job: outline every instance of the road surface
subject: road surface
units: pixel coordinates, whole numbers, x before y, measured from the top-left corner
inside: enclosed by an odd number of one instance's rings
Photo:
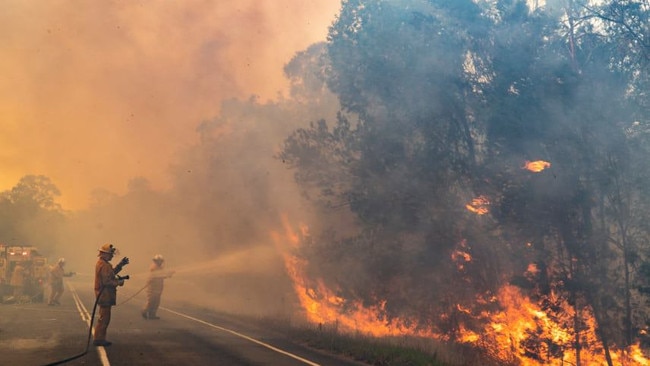
[[[349,366],[361,364],[291,343],[273,330],[267,329],[212,311],[202,310],[198,307],[165,302],[159,313],[161,320],[144,320],[139,313],[144,301],[144,294],[131,297],[127,291],[118,290],[118,306],[113,308],[113,314],[107,337],[114,343],[109,348],[88,346],[89,326],[94,303],[92,284],[88,279],[67,279],[65,292],[61,299],[61,306],[48,306],[44,303],[0,304],[0,365],[33,366],[57,364],[94,366],[123,365],[225,365],[229,366],[246,365],[300,366],[311,365],[334,365]],[[80,357],[64,363],[59,363],[75,356]]]

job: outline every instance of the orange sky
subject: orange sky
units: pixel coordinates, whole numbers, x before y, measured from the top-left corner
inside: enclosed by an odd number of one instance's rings
[[[102,187],[119,194],[125,192],[128,179],[142,175],[151,181],[154,188],[164,188],[169,184],[166,169],[178,149],[195,142],[195,125],[219,113],[220,100],[233,97],[246,98],[255,93],[265,100],[284,92],[288,84],[282,73],[283,66],[297,52],[316,42],[325,40],[328,28],[340,8],[340,2],[333,0],[252,0],[225,1],[205,0],[159,1],[114,0],[92,1],[55,0],[41,1],[5,0],[0,13],[0,167],[0,190],[11,189],[25,174],[42,174],[50,177],[63,193],[60,201],[67,210],[85,207],[92,189]]]

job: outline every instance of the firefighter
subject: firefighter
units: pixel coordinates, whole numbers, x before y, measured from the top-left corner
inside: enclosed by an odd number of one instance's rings
[[[25,280],[26,270],[22,263],[17,262],[12,273],[10,284],[13,290],[13,296],[16,301],[20,302],[24,292]]]
[[[124,258],[114,269],[110,262],[115,254],[116,248],[111,244],[105,244],[100,247],[95,270],[95,279],[94,288],[99,310],[99,315],[95,327],[93,345],[98,346],[110,346],[112,343],[106,340],[107,329],[111,318],[111,307],[116,305],[116,296],[117,286],[124,286],[124,279],[117,277],[117,273],[124,264],[128,264],[128,259]]]
[[[156,314],[159,307],[164,284],[164,279],[171,277],[174,273],[173,271],[169,272],[165,271],[163,267],[164,263],[163,255],[157,254],[152,259],[153,263],[150,267],[150,273],[147,284],[147,300],[141,314],[144,319],[160,319]]]
[[[49,306],[60,305],[59,300],[64,291],[63,278],[65,274],[64,270],[65,260],[64,258],[59,258],[56,264],[50,267],[49,275],[50,285],[50,294],[48,304]]]

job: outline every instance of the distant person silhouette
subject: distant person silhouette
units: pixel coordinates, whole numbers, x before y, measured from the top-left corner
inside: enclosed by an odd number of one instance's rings
[[[64,291],[63,278],[65,274],[64,270],[65,260],[64,258],[60,258],[55,265],[51,266],[49,274],[50,290],[50,294],[48,304],[49,306],[60,305],[59,300]]]
[[[147,284],[147,300],[141,314],[144,319],[160,319],[157,315],[157,311],[160,304],[164,285],[164,279],[169,278],[174,274],[174,271],[164,271],[164,259],[162,255],[156,254],[152,259],[153,262],[150,268],[150,273]]]
[[[21,303],[24,292],[26,269],[21,262],[17,262],[12,273],[10,284],[12,288],[14,300]]]

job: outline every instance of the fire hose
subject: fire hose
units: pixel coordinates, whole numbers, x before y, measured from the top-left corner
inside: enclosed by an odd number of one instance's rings
[[[86,346],[84,351],[76,355],[69,357],[65,359],[44,365],[45,366],[49,366],[60,365],[74,360],[80,358],[84,356],[88,353],[90,346],[90,342],[92,335],[93,325],[95,317],[97,307],[99,299],[104,290],[105,286],[102,286],[95,299],[88,329],[88,333],[86,342]],[[125,265],[129,263],[128,258],[124,257],[115,268],[114,271],[116,275],[116,280],[127,280],[130,278],[129,275],[123,276],[118,276],[117,274],[121,269]]]
[[[117,306],[122,305],[127,302],[134,298],[135,297],[141,292],[149,286],[149,284],[147,283],[135,293],[129,297],[125,300],[124,300],[118,304],[117,305]]]
[[[149,287],[150,283],[148,281],[146,284],[133,294],[115,306],[117,306],[122,305],[128,302],[134,298],[140,293],[144,290]],[[172,276],[175,272],[176,271],[171,271],[170,274],[161,278],[167,278]]]

